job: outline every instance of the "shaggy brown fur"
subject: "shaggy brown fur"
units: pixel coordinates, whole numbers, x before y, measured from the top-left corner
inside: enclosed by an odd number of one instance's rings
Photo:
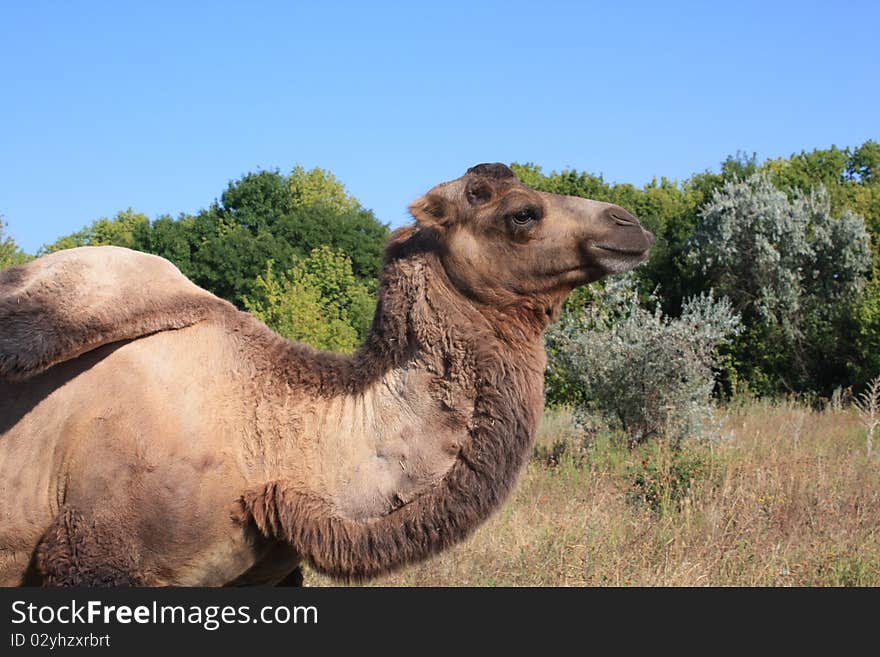
[[[440,185],[410,207],[418,224],[396,231],[389,243],[374,322],[367,343],[353,357],[326,353],[281,338],[249,316],[173,275],[147,284],[135,272],[144,256],[121,250],[92,249],[85,252],[91,264],[81,268],[77,250],[56,258],[52,278],[40,260],[6,275],[0,288],[0,335],[19,335],[0,344],[0,362],[9,381],[0,385],[0,583],[22,583],[34,572],[49,584],[297,584],[296,568],[304,558],[320,570],[342,577],[366,578],[426,557],[464,538],[505,499],[529,454],[542,404],[544,354],[540,336],[571,288],[641,263],[654,239],[618,206],[536,192],[520,184],[506,166],[476,166],[460,179]]]
[[[337,515],[324,498],[304,493],[288,481],[274,481],[244,495],[244,506],[262,533],[284,539],[317,568],[334,575],[363,579],[427,557],[464,538],[481,523],[506,497],[531,448],[537,421],[543,406],[542,386],[545,357],[540,345],[520,326],[499,338],[498,328],[452,291],[439,263],[432,255],[415,255],[424,269],[423,289],[415,288],[414,303],[400,303],[404,286],[411,286],[416,278],[407,272],[411,261],[406,257],[388,264],[380,297],[385,307],[380,317],[385,332],[406,337],[389,342],[403,347],[396,353],[365,350],[356,358],[362,365],[348,374],[371,372],[375,377],[395,366],[405,353],[436,353],[436,362],[459,363],[458,367],[472,373],[473,409],[470,417],[461,419],[470,438],[459,445],[455,462],[440,481],[412,501],[386,515],[362,523]],[[446,372],[436,371],[445,381],[465,374],[449,364]],[[340,377],[333,387],[364,386],[364,380],[347,382]],[[434,301],[417,312],[418,300]],[[443,346],[453,336],[460,336],[458,344]],[[296,364],[291,371],[314,371]]]
[[[46,586],[135,586],[143,584],[145,579],[139,572],[140,559],[137,548],[117,532],[107,531],[93,522],[89,522],[76,510],[64,509],[49,528],[37,549],[36,558]]]

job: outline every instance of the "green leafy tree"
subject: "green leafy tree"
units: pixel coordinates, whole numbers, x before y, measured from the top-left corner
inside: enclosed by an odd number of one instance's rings
[[[762,173],[768,174],[776,186],[782,190],[797,189],[808,191],[813,187],[821,185],[828,189],[834,189],[844,178],[849,158],[848,150],[833,146],[828,149],[801,152],[788,158],[780,158],[766,161],[760,168]]]
[[[144,240],[147,233],[150,229],[150,222],[148,217],[141,213],[137,213],[130,208],[117,213],[113,219],[102,217],[80,231],[64,237],[51,244],[43,246],[40,252],[49,253],[63,249],[84,246],[116,245],[131,248],[137,248],[138,244]]]
[[[759,171],[768,175],[778,188],[791,194],[795,189],[808,194],[813,187],[824,186],[831,199],[832,211],[837,214],[847,207],[864,217],[869,226],[876,225],[880,220],[880,207],[876,202],[880,180],[877,175],[880,170],[880,144],[870,140],[858,147],[841,149],[835,146],[827,149],[816,149],[810,152],[804,151],[786,158],[768,160],[759,166]]]
[[[195,237],[195,217],[188,215],[180,215],[176,220],[168,215],[162,215],[153,221],[149,231],[143,234],[133,248],[158,255],[172,261],[186,275],[190,278],[194,278],[193,257],[193,252],[197,245]]]
[[[257,171],[229,183],[219,199],[194,216],[182,215],[176,220],[165,214],[151,223],[144,215],[128,211],[118,213],[113,219],[100,218],[82,230],[62,238],[43,248],[44,252],[84,245],[114,244],[153,253],[169,259],[197,284],[240,306],[244,296],[252,295],[257,276],[264,272],[267,261],[273,260],[278,271],[286,271],[318,247],[325,245],[348,253],[355,278],[373,291],[380,268],[388,228],[358,202],[330,172],[318,168],[307,170],[298,165],[288,177],[277,171]]]
[[[31,258],[21,250],[11,236],[7,236],[5,228],[6,225],[0,216],[0,269],[4,269],[7,267],[25,263]]]
[[[846,176],[848,180],[869,184],[880,182],[880,143],[869,140],[853,150],[848,159],[846,167]]]
[[[221,196],[219,204],[213,204],[208,213],[216,215],[231,224],[236,224],[249,230],[254,234],[271,229],[277,219],[291,212],[295,205],[295,201],[289,192],[287,179],[277,171],[261,171],[254,173],[248,173],[240,179],[229,184]]]
[[[349,194],[344,185],[330,172],[318,167],[308,170],[297,164],[288,178],[287,183],[292,201],[297,206],[325,205],[341,213],[349,212],[361,208],[360,203],[356,198]]]
[[[381,266],[384,243],[388,229],[346,192],[344,186],[330,173],[318,168],[309,171],[298,165],[288,177],[274,170],[249,174],[229,184],[219,202],[198,214],[186,231],[191,245],[187,263],[180,265],[198,284],[239,305],[253,290],[257,275],[264,270],[267,260],[273,260],[278,271],[288,271],[298,259],[306,258],[314,249],[324,245],[343,251],[350,257],[354,275],[369,287],[373,287]]]
[[[264,270],[267,261],[272,260],[284,267],[289,267],[294,260],[296,252],[290,244],[277,238],[269,230],[263,230],[255,234],[247,227],[209,211],[205,211],[198,214],[186,228],[190,242],[190,253],[187,266],[181,268],[195,283],[240,306],[244,297],[251,292],[257,277]]]
[[[288,215],[280,218],[274,229],[274,234],[293,246],[298,256],[305,256],[314,249],[324,245],[344,252],[351,259],[354,276],[365,282],[373,281],[381,271],[385,241],[388,234],[388,227],[378,222],[372,213],[360,208],[342,212],[323,204],[297,207]]]
[[[751,156],[739,150],[735,156],[728,156],[721,165],[721,171],[720,178],[725,181],[743,180],[758,172],[757,154],[753,152]]]
[[[341,252],[332,250],[325,246],[316,249],[306,258],[299,261],[286,272],[277,273],[273,261],[268,262],[264,272],[257,277],[253,295],[244,298],[245,308],[283,336],[308,343],[316,348],[350,353],[363,341],[369,328],[375,304],[369,291],[353,274],[350,260]]]
[[[856,314],[858,337],[858,361],[861,365],[860,370],[854,380],[862,385],[869,381],[880,369],[880,274],[875,263],[872,280],[867,284],[865,292],[861,302],[857,307]]]

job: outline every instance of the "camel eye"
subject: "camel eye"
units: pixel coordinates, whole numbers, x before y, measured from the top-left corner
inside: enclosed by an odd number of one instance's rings
[[[519,226],[523,226],[535,221],[537,217],[534,208],[525,208],[511,215],[512,222]]]

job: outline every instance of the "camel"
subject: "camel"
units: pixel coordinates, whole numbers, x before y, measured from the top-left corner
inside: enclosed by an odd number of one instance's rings
[[[389,236],[373,325],[363,346],[351,356],[322,352],[280,337],[253,317],[192,284],[166,259],[117,247],[83,247],[54,253],[0,273],[0,585],[162,586],[269,585],[298,583],[302,563],[342,580],[364,580],[429,557],[465,538],[504,502],[529,457],[543,406],[544,353],[541,335],[571,290],[609,274],[627,271],[644,261],[655,238],[630,213],[613,204],[534,191],[503,164],[480,164],[458,179],[436,186],[409,207],[415,222]]]

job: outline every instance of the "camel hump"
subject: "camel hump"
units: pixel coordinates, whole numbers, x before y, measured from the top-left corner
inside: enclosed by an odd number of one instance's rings
[[[136,338],[161,331],[182,328],[206,319],[212,310],[231,305],[192,283],[171,263],[163,258],[119,247],[102,246],[77,248],[55,252],[25,264],[0,271],[0,379],[23,380],[45,371],[52,366],[108,343]]]

